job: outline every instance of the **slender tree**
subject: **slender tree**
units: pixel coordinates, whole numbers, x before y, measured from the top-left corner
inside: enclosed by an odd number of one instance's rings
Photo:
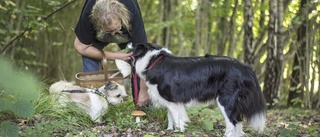
[[[276,71],[277,71],[275,79],[276,83],[275,83],[277,87],[275,87],[274,91],[278,96],[279,97],[281,93],[280,90],[282,84],[283,74],[283,66],[284,62],[283,58],[284,54],[283,55],[284,45],[283,29],[284,31],[283,25],[284,13],[285,15],[284,9],[283,0],[278,0],[277,3],[277,40],[276,52],[276,56],[275,61],[276,61],[275,66],[274,65]]]
[[[208,14],[210,11],[212,9],[207,6],[210,5],[210,1],[208,0],[199,0],[198,2],[198,6],[196,10],[195,23],[195,46],[195,55],[200,55],[203,50],[208,49],[208,37],[210,29],[209,31],[208,29]]]
[[[231,56],[232,58],[234,51],[234,50],[236,43],[235,37],[236,21],[235,23],[237,13],[239,6],[239,1],[237,0],[235,0],[235,3],[233,9],[232,14],[230,18],[230,26],[228,38],[230,39],[228,39],[229,43],[228,52],[228,56]]]
[[[269,13],[268,34],[268,39],[266,44],[267,46],[267,63],[264,81],[264,87],[263,91],[267,104],[268,102],[269,107],[273,107],[275,104],[274,100],[278,98],[277,92],[279,88],[279,74],[281,70],[277,64],[277,58],[278,54],[277,50],[279,45],[277,45],[278,43],[277,35],[278,31],[277,24],[278,19],[277,16],[277,6],[278,0],[270,0],[269,5]]]
[[[244,62],[250,65],[251,66],[253,66],[254,62],[254,54],[255,48],[253,42],[253,16],[252,5],[252,1],[250,0],[245,0],[244,3],[244,27],[243,25],[244,29]]]
[[[226,47],[227,39],[228,41],[227,37],[229,30],[229,26],[230,22],[228,20],[228,9],[230,9],[231,1],[232,0],[226,0],[222,3],[221,7],[218,7],[218,14],[216,19],[215,19],[217,22],[217,26],[215,32],[215,36],[216,54],[219,55],[223,55],[225,51]]]
[[[307,68],[306,70],[307,64],[306,59],[308,55],[306,55],[307,47],[306,39],[307,27],[307,21],[308,19],[304,20],[302,24],[301,24],[297,30],[297,46],[298,46],[297,50],[294,55],[294,61],[293,68],[291,76],[291,80],[290,89],[288,100],[288,106],[292,106],[301,107],[302,103],[303,103],[303,99],[307,84],[307,73],[306,75]],[[300,10],[302,13],[306,13],[307,9],[303,7],[307,6],[307,0],[301,0],[300,5]],[[303,16],[307,14],[301,14]]]

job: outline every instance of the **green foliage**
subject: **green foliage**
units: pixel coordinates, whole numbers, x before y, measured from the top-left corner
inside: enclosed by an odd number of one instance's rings
[[[61,119],[57,120],[43,120],[39,123],[36,123],[34,126],[30,127],[26,127],[20,135],[21,137],[42,136],[63,136],[67,133],[65,132],[73,133],[77,133],[77,127],[76,127],[72,124],[76,121],[68,121]]]
[[[2,95],[10,96],[11,98],[24,100],[27,101],[32,101],[38,98],[39,96],[39,88],[38,83],[39,83],[31,74],[24,72],[20,71],[7,61],[3,59],[0,59],[1,68],[0,73],[1,76],[0,81],[0,87],[2,91]]]
[[[145,136],[200,136],[223,136],[225,127],[225,123],[220,111],[218,108],[211,109],[203,106],[188,108],[187,110],[190,120],[185,133],[172,133],[165,130],[167,125],[167,111],[163,108],[138,108],[143,110],[148,114],[142,118],[142,120],[139,124],[135,123],[134,117],[130,115],[132,111],[136,109],[132,102],[132,98],[130,98],[121,104],[116,106],[110,104],[107,114],[102,117],[104,124],[95,124],[90,121],[90,117],[72,104],[67,104],[70,106],[63,107],[56,101],[56,97],[48,95],[46,91],[41,94],[41,98],[36,103],[36,111],[37,115],[32,119],[27,121],[26,127],[22,129],[19,135],[23,137],[32,136],[65,136],[69,137],[76,136],[80,137],[99,136],[105,134],[111,134],[115,132],[120,133],[127,133],[128,129],[134,133],[146,132]],[[268,110],[268,117],[267,126],[263,135],[259,134],[245,123],[244,130],[249,136],[284,136],[282,137],[292,136],[307,135],[318,136],[320,132],[317,123],[308,123],[311,121],[320,118],[320,115],[313,111],[309,111],[293,108],[288,109],[276,110]],[[166,134],[164,135],[159,133],[160,130]],[[35,118],[40,116],[40,118]]]
[[[12,108],[12,111],[16,113],[18,116],[26,118],[32,116],[34,111],[34,105],[28,101],[23,100],[19,100],[13,104],[11,110]]]
[[[104,120],[108,123],[107,126],[110,130],[111,127],[116,127],[120,130],[125,129],[129,127],[133,127],[138,128],[138,125],[133,121],[135,121],[135,117],[131,115],[131,113],[134,109],[134,107],[132,99],[128,99],[128,100],[116,106],[113,105],[109,105],[108,111],[106,115],[104,117],[103,115],[103,120]],[[146,123],[146,119],[142,119],[141,123]],[[121,118],[121,119],[118,118],[122,117]]]
[[[21,72],[16,68],[8,61],[3,58],[0,58],[1,69],[0,70],[0,101],[1,105],[0,112],[0,116],[6,112],[8,113],[12,112],[16,117],[29,118],[33,115],[35,109],[32,102],[39,98],[39,87],[38,82],[32,75],[25,72]],[[0,134],[7,136],[17,136],[18,132],[18,128],[15,124],[7,121],[1,123],[0,130]]]
[[[197,131],[201,131],[202,129],[207,132],[214,130],[214,123],[216,122],[220,122],[223,120],[223,116],[221,114],[219,109],[218,108],[212,109],[205,107],[201,106],[203,107],[199,107],[189,108],[188,111],[189,115],[194,117],[194,115],[196,119],[192,120],[191,121],[192,125],[191,123],[188,127],[189,130],[193,131],[193,130]],[[200,127],[199,125],[200,123]]]
[[[0,16],[2,17],[0,23],[0,54],[9,56],[18,66],[37,74],[46,79],[58,79],[57,74],[51,72],[56,72],[58,68],[50,66],[58,66],[58,63],[68,62],[67,69],[59,72],[70,74],[62,77],[67,78],[73,77],[75,72],[79,71],[80,67],[77,69],[71,64],[78,64],[79,67],[81,62],[74,61],[73,57],[79,59],[79,58],[71,45],[73,44],[74,36],[73,29],[77,20],[69,20],[72,19],[76,19],[75,13],[80,13],[81,8],[76,7],[78,6],[82,6],[82,1],[75,2],[73,6],[69,6],[67,10],[61,10],[52,14],[56,10],[63,5],[71,1],[59,0],[43,0],[45,1],[32,0],[27,2],[23,1],[13,1],[8,0],[0,2]],[[64,58],[60,53],[66,53]],[[70,24],[65,27],[66,22]],[[68,19],[66,20],[61,20],[60,18]],[[67,73],[68,71],[72,71],[72,73]],[[72,52],[75,54],[70,56]],[[59,47],[61,48],[54,48]]]
[[[278,136],[283,137],[292,137],[297,135],[297,128],[295,124],[289,124],[287,128],[285,128],[280,131],[280,135]]]
[[[5,121],[1,123],[0,126],[0,136],[2,135],[6,137],[6,136],[11,137],[13,137],[18,136],[19,128],[17,125],[9,121]]]

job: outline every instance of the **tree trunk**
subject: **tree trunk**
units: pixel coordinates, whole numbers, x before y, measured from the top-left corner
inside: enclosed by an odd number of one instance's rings
[[[196,10],[195,23],[196,21],[195,26],[195,35],[194,48],[195,50],[193,54],[196,55],[198,55],[200,51],[200,45],[201,47],[200,42],[201,28],[201,24],[200,22],[202,21],[201,18],[202,20],[201,15],[201,8],[203,1],[204,0],[199,0],[198,2],[198,6]]]
[[[277,22],[278,18],[277,17],[277,0],[270,0],[269,5],[269,18],[268,31],[267,50],[267,66],[264,81],[264,87],[263,91],[266,101],[270,108],[275,106],[275,104],[274,100],[278,98],[277,93],[277,91],[279,87],[279,76],[281,69],[277,63],[278,45],[277,32],[278,34]]]
[[[164,16],[166,16],[164,10],[165,4],[163,3],[167,2],[163,0],[159,0],[159,4],[158,8],[159,14],[158,13],[159,17],[157,18],[158,20],[158,22],[164,22]],[[164,44],[163,42],[162,33],[164,32],[161,28],[161,31],[159,28],[157,32],[156,43],[160,44]]]
[[[236,30],[235,24],[235,20],[237,13],[239,4],[238,0],[235,0],[235,6],[234,6],[232,14],[230,20],[230,25],[229,36],[228,34],[229,38],[229,41],[228,56],[231,56],[232,58],[234,50],[235,46],[235,28]]]
[[[307,77],[306,70],[307,65],[306,64],[306,49],[307,45],[306,40],[306,35],[307,25],[306,18],[300,26],[297,31],[297,39],[298,47],[297,51],[294,56],[294,63],[292,68],[293,68],[291,76],[291,81],[289,94],[287,104],[288,102],[288,106],[301,107],[305,90],[307,85],[306,86],[307,80],[306,82]],[[306,7],[307,2],[306,0],[301,0],[300,5],[300,11],[305,5]],[[304,16],[304,13],[300,15]]]
[[[253,30],[252,32],[253,24],[253,16],[252,5],[252,1],[250,0],[245,0],[244,3],[245,3],[244,6],[244,62],[250,65],[251,66],[253,66],[254,62],[254,53],[255,49],[253,43]]]
[[[179,49],[178,56],[181,56],[184,50],[183,46],[182,42],[183,44],[183,31],[184,27],[183,29],[178,28],[177,30],[178,36],[178,41],[179,45],[178,43]],[[181,4],[178,4],[178,15],[179,19],[178,20],[178,24],[183,24],[181,23],[182,17],[181,19],[183,11],[181,10],[183,9]],[[182,0],[179,0],[178,3],[182,3]]]
[[[259,25],[260,27],[259,26],[260,30],[259,28],[260,31],[259,32],[261,33],[263,29],[262,29],[265,25],[265,15],[266,17],[265,13],[265,9],[264,9],[266,2],[265,4],[265,0],[261,0],[260,7],[260,11],[259,9],[260,13]]]
[[[317,96],[318,100],[316,106],[316,108],[320,108],[320,89],[318,86],[318,92],[317,90],[318,98]],[[316,55],[318,59],[320,58],[320,48],[318,47],[316,52],[317,54]],[[319,72],[320,72],[320,66],[320,61],[318,60],[316,63],[318,70],[318,72]],[[318,80],[318,85],[320,85],[320,80]],[[318,74],[318,78],[320,78],[320,73]],[[318,36],[320,36],[319,33]],[[320,44],[320,39],[319,42]]]
[[[164,19],[165,23],[166,21],[170,21],[171,20],[173,15],[175,15],[173,8],[174,6],[174,1],[168,1],[164,0],[164,6],[165,4],[164,9],[165,7],[164,14],[165,12],[164,17],[165,17]],[[171,37],[172,39],[171,33],[172,27],[170,26],[168,26],[164,28],[163,33],[164,31],[163,35],[163,39],[164,45],[166,48],[170,48],[168,47],[171,46]]]
[[[277,51],[275,69],[277,70],[277,74],[275,78],[276,79],[276,83],[277,87],[275,87],[276,93],[277,93],[277,97],[280,97],[280,88],[282,84],[283,74],[283,63],[284,65],[283,56],[284,56],[283,53],[284,48],[283,39],[283,26],[284,12],[285,14],[284,9],[283,0],[278,0],[277,9],[278,16],[277,17],[277,27],[278,25],[277,34],[277,48],[276,53]]]
[[[229,30],[228,14],[223,12],[222,14],[218,15],[217,19],[218,17],[217,29],[215,33],[215,37],[216,41],[215,44],[217,47],[216,54],[219,55],[223,55],[225,51],[226,47],[227,39],[227,37]],[[223,8],[228,9],[230,6],[230,0],[225,0],[221,8]]]
[[[207,50],[205,49],[208,49],[208,35],[210,34],[207,32],[211,30],[208,30],[208,11],[209,13],[211,8],[210,8],[207,6],[210,2],[207,0],[199,0],[198,3],[199,3],[196,12],[196,17],[195,22],[196,20],[195,35],[195,55],[200,55],[202,51],[203,52]]]

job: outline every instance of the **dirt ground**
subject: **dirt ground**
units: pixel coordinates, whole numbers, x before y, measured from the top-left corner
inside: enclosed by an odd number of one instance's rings
[[[274,136],[291,137],[293,136],[298,137],[315,137],[320,136],[320,115],[319,111],[306,110],[296,109],[277,109],[273,110],[269,110],[267,113],[267,120],[266,127],[263,134],[258,134],[255,130],[251,129],[246,125],[244,127],[244,131],[246,132],[246,136],[251,137],[261,136],[262,137],[276,137]],[[191,125],[198,125],[197,121],[199,121],[199,117],[190,117],[192,122],[189,125],[191,124],[184,133],[177,133],[163,129],[163,123],[155,121],[152,123],[146,123],[142,124],[140,129],[133,129],[129,128],[121,130],[115,127],[111,127],[109,131],[102,130],[105,128],[103,124],[97,125],[93,127],[86,129],[90,131],[95,130],[101,131],[98,136],[103,137],[139,137],[144,136],[148,137],[157,136],[172,136],[201,137],[216,137],[223,136],[225,128],[224,120],[220,119],[213,122],[213,130],[209,131],[205,131],[196,129]],[[79,131],[79,135],[82,135],[81,131]]]

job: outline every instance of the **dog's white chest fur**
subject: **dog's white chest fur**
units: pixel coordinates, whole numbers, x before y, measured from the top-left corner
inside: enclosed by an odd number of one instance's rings
[[[168,101],[161,97],[157,89],[157,85],[153,85],[147,82],[146,85],[147,83],[148,88],[148,92],[149,96],[152,101],[154,106],[157,107],[163,107],[167,106],[168,102]]]
[[[88,112],[86,112],[90,115],[91,119],[95,121],[98,120],[97,122],[101,122],[98,118],[103,115],[104,115],[106,111],[108,108],[108,103],[105,98],[102,97],[96,94],[92,93],[88,93],[90,100],[90,104],[91,104]]]

